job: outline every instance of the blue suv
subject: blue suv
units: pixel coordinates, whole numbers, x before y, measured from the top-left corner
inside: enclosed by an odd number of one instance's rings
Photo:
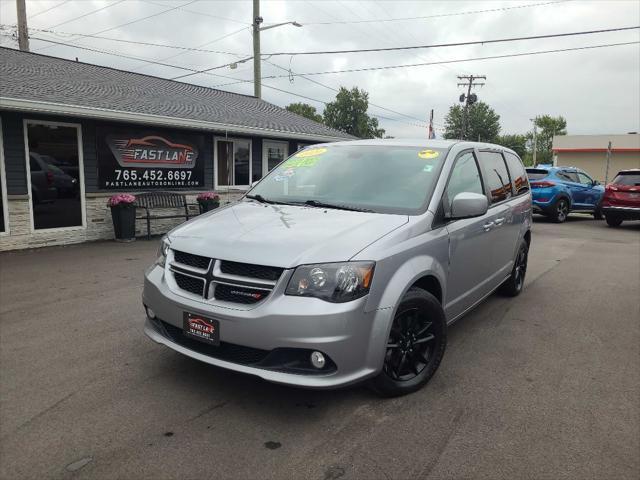
[[[602,219],[601,203],[605,188],[584,172],[574,167],[556,167],[539,165],[534,168],[526,168],[530,183],[533,200],[533,211],[544,215],[558,223],[565,222],[570,211],[581,212],[589,212],[593,214],[595,219]]]

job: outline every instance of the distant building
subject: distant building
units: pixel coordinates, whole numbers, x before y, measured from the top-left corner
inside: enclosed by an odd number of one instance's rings
[[[559,166],[573,166],[581,169],[588,173],[594,178],[602,182],[611,181],[618,171],[625,169],[640,168],[640,134],[631,133],[629,134],[601,135],[574,135],[554,136],[553,141],[553,164]],[[608,177],[605,180],[607,160],[607,149],[610,141],[612,146]]]

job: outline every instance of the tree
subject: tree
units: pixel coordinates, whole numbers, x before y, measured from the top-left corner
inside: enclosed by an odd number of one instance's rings
[[[324,123],[328,126],[360,138],[381,138],[385,135],[385,130],[379,127],[377,119],[367,114],[368,106],[368,93],[355,87],[350,90],[341,87],[336,97],[335,101],[328,103],[324,112]]]
[[[304,103],[292,103],[284,108],[289,111],[297,114],[309,119],[317,122],[322,123],[323,121],[322,115],[317,112],[316,108],[308,104]]]
[[[513,150],[524,160],[527,152],[527,146],[528,140],[527,135],[517,134],[507,134],[503,135],[499,135],[493,142]]]
[[[493,109],[483,102],[478,102],[469,106],[469,125],[464,139],[472,141],[495,142],[501,128],[499,123],[500,117]],[[445,131],[443,135],[444,139],[457,139],[462,138],[462,133],[464,129],[464,107],[460,105],[453,105],[445,118]]]
[[[554,135],[567,135],[566,126],[567,126],[566,121],[562,116],[557,117],[553,117],[549,115],[536,116],[534,123],[538,129],[537,138],[536,159],[537,163],[551,163],[552,159],[552,144]],[[529,138],[533,139],[533,134],[529,133]]]

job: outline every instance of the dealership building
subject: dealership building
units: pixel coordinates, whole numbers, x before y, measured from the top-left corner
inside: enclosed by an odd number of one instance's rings
[[[553,164],[557,166],[571,166],[579,168],[586,172],[593,178],[603,183],[610,181],[615,177],[618,171],[626,169],[640,168],[640,134],[635,133],[627,134],[603,135],[574,135],[554,136],[553,141]],[[611,150],[609,156],[609,166],[607,178],[607,161],[609,142],[611,143]]]
[[[185,194],[189,202],[195,204],[195,196],[202,191],[217,191],[222,203],[233,200],[287,156],[310,144],[351,139],[348,135],[253,97],[125,71],[0,47],[0,70],[2,74],[0,95],[0,251],[114,238],[111,214],[106,202],[111,195],[124,192],[171,191]],[[179,220],[152,224],[152,233],[163,233]],[[141,222],[136,229],[145,231]]]

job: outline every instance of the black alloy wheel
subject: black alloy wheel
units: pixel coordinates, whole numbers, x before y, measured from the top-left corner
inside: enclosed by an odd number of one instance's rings
[[[522,292],[526,275],[528,260],[528,252],[529,246],[525,239],[522,242],[518,250],[510,277],[506,280],[500,288],[500,293],[501,293],[507,296],[517,296]]]
[[[437,299],[429,293],[419,288],[411,288],[406,294],[395,315],[385,349],[385,355],[382,371],[372,382],[373,389],[380,394],[386,396],[396,396],[406,394],[417,390],[427,383],[439,366],[446,347],[446,323],[444,313]]]

